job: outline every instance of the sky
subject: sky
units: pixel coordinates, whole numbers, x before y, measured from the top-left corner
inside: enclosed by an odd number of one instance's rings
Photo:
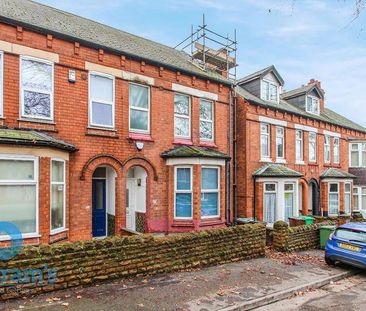
[[[285,81],[285,89],[290,90],[305,84],[312,78],[320,80],[326,95],[326,106],[335,111],[366,127],[366,7],[359,17],[355,20],[355,0],[152,0],[110,0],[106,1],[94,0],[37,0],[40,2],[55,7],[170,46],[175,46],[190,34],[192,24],[195,28],[202,23],[202,15],[205,14],[206,22],[209,28],[221,34],[232,36],[236,28],[238,45],[237,58],[238,66],[237,79],[267,66],[274,64]]]

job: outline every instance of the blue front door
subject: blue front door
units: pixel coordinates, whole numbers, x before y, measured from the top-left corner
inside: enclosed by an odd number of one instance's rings
[[[92,188],[92,229],[93,237],[102,237],[106,236],[106,179],[93,179]]]

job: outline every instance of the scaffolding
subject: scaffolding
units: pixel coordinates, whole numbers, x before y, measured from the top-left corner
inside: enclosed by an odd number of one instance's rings
[[[236,56],[237,49],[236,30],[234,30],[234,38],[230,38],[229,34],[223,36],[209,29],[205,21],[205,15],[203,15],[202,24],[195,29],[191,25],[191,34],[185,39],[177,45],[176,44],[175,49],[179,49],[190,55],[192,63],[196,64],[204,70],[212,70],[217,72],[223,76],[236,81],[236,73],[237,69]]]

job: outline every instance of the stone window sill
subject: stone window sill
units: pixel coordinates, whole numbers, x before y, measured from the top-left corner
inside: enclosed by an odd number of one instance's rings
[[[171,226],[174,227],[194,227],[194,225],[193,220],[183,220],[175,219],[172,224]]]
[[[262,158],[260,161],[260,162],[265,163],[272,163],[273,161],[269,158]]]
[[[205,147],[217,148],[217,145],[213,142],[205,141],[202,141],[198,144],[200,145],[198,146]]]
[[[142,141],[154,142],[154,141],[150,134],[133,133],[130,132],[128,138],[129,140]]]
[[[104,137],[117,139],[119,138],[117,135],[117,131],[113,129],[97,128],[92,127],[88,127],[85,135],[88,136]]]
[[[173,142],[173,144],[180,145],[193,145],[193,142],[189,139],[187,139],[175,138]]]
[[[219,218],[215,218],[213,219],[202,219],[201,224],[200,222],[200,227],[210,226],[214,226],[223,225],[225,224],[225,222]]]

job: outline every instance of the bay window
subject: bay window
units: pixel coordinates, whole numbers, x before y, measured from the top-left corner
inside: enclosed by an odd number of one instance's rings
[[[285,137],[284,132],[285,134],[285,131],[283,127],[277,127],[276,130],[276,157],[279,159],[284,159]]]
[[[316,162],[317,158],[317,134],[313,132],[309,132],[309,161],[312,162]]]
[[[332,215],[337,215],[339,210],[339,184],[337,183],[330,183],[329,186],[329,214]]]
[[[275,84],[269,81],[263,80],[261,82],[261,99],[269,101],[278,102],[278,89],[279,87]]]
[[[113,128],[114,126],[115,95],[114,94],[115,84],[114,77],[102,74],[96,73],[89,73],[89,124],[92,126]]]
[[[330,145],[330,136],[326,135],[324,137],[324,159],[325,163],[330,163],[331,159],[330,150],[331,146]]]
[[[190,100],[189,96],[177,94],[175,94],[174,99],[174,131],[175,137],[182,138],[191,138],[191,131],[190,129],[191,125],[190,114],[191,116],[190,109]]]
[[[219,194],[220,186],[219,188],[220,183],[220,179],[219,168],[213,167],[203,167],[201,175],[201,217],[203,218],[218,217],[219,215],[220,198]]]
[[[366,167],[366,143],[351,143],[350,150],[350,166],[353,167]]]
[[[261,123],[263,124],[260,125],[261,133],[261,137],[260,141],[261,145],[261,158],[263,159],[270,158],[270,125]]]
[[[174,217],[182,219],[192,219],[192,209],[193,205],[192,200],[192,193],[193,189],[192,186],[193,182],[192,171],[192,167],[175,167],[175,208]]]
[[[53,118],[53,94],[54,90],[53,83],[53,64],[47,61],[25,57],[20,57],[20,85],[21,107],[21,117],[52,120]]]
[[[292,217],[295,203],[295,185],[292,183],[285,183],[284,187],[285,203],[285,221],[288,222],[289,217]]]
[[[200,102],[200,139],[202,140],[213,141],[214,139],[214,109],[213,102],[211,101],[201,99]]]
[[[296,160],[299,161],[303,161],[303,132],[300,130],[296,130]]]
[[[344,210],[346,214],[350,214],[351,212],[351,201],[352,195],[351,197],[351,192],[352,186],[351,188],[351,183],[345,183],[345,208]]]
[[[38,234],[38,162],[36,158],[30,157],[0,156],[0,221],[10,222],[16,225],[24,236]]]
[[[52,160],[51,163],[51,232],[54,231],[61,230],[65,228],[65,161],[61,160]]]
[[[334,137],[333,142],[333,151],[334,149],[333,155],[334,159],[334,163],[339,164],[340,162],[340,139],[338,137]]]
[[[149,87],[141,85],[131,83],[129,86],[129,128],[131,132],[148,133],[150,132],[150,91]]]
[[[307,96],[306,101],[306,112],[314,114],[319,115],[320,110],[319,103],[319,99],[315,97],[311,96]]]

